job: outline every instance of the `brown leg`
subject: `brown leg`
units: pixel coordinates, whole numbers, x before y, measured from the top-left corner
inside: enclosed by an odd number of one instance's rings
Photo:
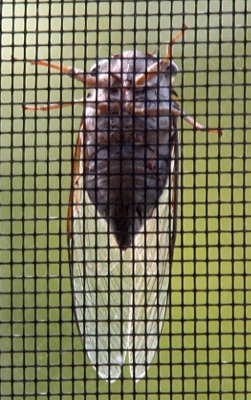
[[[177,40],[180,36],[182,36],[187,27],[188,26],[184,25],[183,30],[178,33],[171,41],[167,46],[166,52],[166,56],[164,58],[157,62],[151,65],[148,69],[146,73],[143,73],[135,78],[135,86],[142,86],[149,80],[153,78],[159,74],[159,72],[164,70],[169,63],[170,65],[170,61],[172,57],[172,46]]]
[[[158,108],[150,109],[144,110],[146,109],[135,108],[134,110],[134,114],[138,116],[166,116],[168,115],[179,116],[184,119],[187,123],[194,127],[196,130],[212,132],[212,133],[216,133],[221,135],[224,133],[219,129],[211,129],[206,127],[202,125],[196,121],[191,117],[185,114],[181,109],[171,108]]]
[[[44,66],[48,68],[57,70],[62,74],[66,74],[73,77],[73,78],[82,82],[84,82],[87,87],[96,87],[98,83],[96,78],[87,73],[87,74],[83,71],[76,68],[68,67],[62,67],[58,65],[42,60],[27,60],[31,65],[35,65]],[[12,57],[13,62],[14,61],[25,61],[16,57]]]
[[[42,105],[29,105],[25,104],[21,107],[24,109],[31,111],[37,111],[35,110],[41,111],[45,111],[63,108],[66,107],[70,107],[70,106],[78,104],[83,105],[83,99],[79,99],[77,100],[73,100],[73,102],[59,103],[54,103]]]

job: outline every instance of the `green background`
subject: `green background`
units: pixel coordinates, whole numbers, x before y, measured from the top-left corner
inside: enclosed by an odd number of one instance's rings
[[[146,1],[131,2],[23,1],[13,2],[4,0],[1,5],[2,16],[1,57],[1,263],[0,300],[1,400],[18,399],[83,399],[83,393],[88,400],[125,399],[247,400],[251,395],[251,202],[251,28],[251,2],[247,1]],[[73,147],[82,112],[81,107],[45,112],[23,112],[20,105],[24,102],[70,101],[85,96],[81,84],[41,67],[10,61],[11,55],[27,59],[39,58],[69,65],[88,70],[95,60],[133,47],[136,41],[142,51],[165,53],[165,43],[180,30],[184,22],[190,27],[174,47],[173,56],[181,71],[175,80],[176,90],[180,96],[183,109],[203,124],[213,127],[221,126],[225,133],[223,137],[193,130],[181,120],[182,166],[179,231],[172,271],[170,303],[160,345],[161,349],[149,371],[149,377],[136,384],[130,380],[120,380],[112,385],[97,379],[95,371],[89,366],[73,319],[66,236],[66,220]],[[124,376],[128,378],[128,368],[124,367]]]

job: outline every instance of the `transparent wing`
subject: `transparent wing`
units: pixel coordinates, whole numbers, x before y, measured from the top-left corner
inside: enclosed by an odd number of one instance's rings
[[[69,245],[71,264],[71,275],[76,319],[78,324],[79,331],[89,358],[101,377],[112,382],[120,376],[127,352],[129,352],[129,360],[131,376],[137,379],[143,377],[154,356],[163,324],[167,300],[171,257],[174,242],[177,201],[172,201],[176,194],[177,188],[176,178],[178,174],[173,174],[160,200],[160,204],[151,219],[147,221],[144,231],[137,236],[135,246],[125,251],[119,250],[112,235],[107,233],[107,225],[97,212],[84,189],[83,129],[81,128],[78,137],[73,169],[73,186],[71,194],[68,218]],[[174,153],[177,149],[177,145],[173,150],[173,158],[172,167],[173,173],[177,168],[178,157]]]
[[[74,171],[73,186],[70,202],[69,213],[69,243],[71,263],[72,286],[74,295],[75,314],[80,334],[84,341],[84,345],[90,360],[102,378],[112,381],[120,376],[128,345],[128,333],[131,329],[131,322],[129,318],[129,307],[132,284],[131,271],[131,251],[124,255],[118,248],[112,236],[107,234],[107,224],[97,214],[84,189],[83,174],[82,133],[80,132],[78,138],[73,170]]]
[[[179,162],[177,134],[175,136],[172,152],[171,177],[160,199],[159,204],[152,217],[146,224],[145,234],[143,233],[138,236],[135,251],[134,276],[132,296],[132,304],[130,317],[133,322],[132,333],[129,338],[128,346],[129,354],[129,360],[131,376],[137,380],[145,376],[146,372],[152,361],[159,343],[159,339],[163,327],[168,297],[170,269],[173,253],[176,232],[177,212],[177,200]]]

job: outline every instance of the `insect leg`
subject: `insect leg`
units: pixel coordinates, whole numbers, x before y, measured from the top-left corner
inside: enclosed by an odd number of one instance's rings
[[[16,57],[12,57],[12,61],[27,61],[32,65],[38,65],[48,67],[48,68],[57,70],[62,74],[66,74],[73,77],[73,78],[82,82],[84,82],[87,87],[96,87],[98,82],[96,77],[91,76],[89,73],[85,73],[85,72],[79,69],[70,67],[63,67],[56,64],[51,63],[47,61],[41,60],[23,60]]]
[[[170,108],[161,108],[145,109],[135,108],[134,110],[134,114],[138,116],[162,116],[171,115],[183,118],[186,122],[192,126],[197,130],[210,132],[215,133],[222,135],[223,134],[222,130],[218,129],[214,129],[208,128],[204,126],[196,121],[191,117],[185,114],[181,109],[172,107]]]
[[[165,70],[167,65],[169,65],[172,57],[172,45],[176,42],[179,37],[183,35],[183,32],[187,29],[187,25],[184,25],[183,30],[178,33],[171,41],[167,46],[166,55],[164,58],[151,65],[147,70],[147,72],[139,75],[135,78],[135,87],[144,85],[147,81],[157,76],[160,72]]]
[[[23,103],[22,108],[30,111],[34,111],[38,110],[45,111],[63,108],[65,107],[69,107],[73,105],[79,104],[83,105],[83,99],[76,99],[71,102],[67,102],[63,103],[62,102],[56,103],[47,104],[43,105],[30,105],[24,104]]]
[[[182,36],[184,32],[188,27],[185,23],[183,27],[183,28],[171,41],[167,46],[166,53],[166,57],[159,61],[164,65],[170,63],[170,61],[172,57],[172,46],[177,40],[178,39]]]

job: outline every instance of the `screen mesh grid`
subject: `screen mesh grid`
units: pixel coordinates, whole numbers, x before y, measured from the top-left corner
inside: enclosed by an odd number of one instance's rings
[[[251,395],[251,250],[251,70],[251,2],[242,0],[231,2],[226,0],[174,1],[20,1],[4,0],[1,4],[1,208],[0,352],[0,400],[40,399],[137,400],[193,400],[247,400]],[[87,72],[99,61],[132,49],[164,57],[167,44],[185,25],[189,27],[173,46],[172,59],[180,69],[173,83],[181,109],[204,126],[223,130],[223,136],[196,130],[180,117],[178,122],[179,134],[176,157],[179,166],[178,200],[166,199],[167,224],[162,223],[163,215],[156,214],[153,232],[144,231],[143,237],[151,237],[143,244],[142,263],[135,261],[138,245],[132,245],[131,256],[123,255],[123,251],[110,251],[115,239],[97,232],[101,227],[98,212],[92,217],[93,225],[88,225],[87,216],[79,219],[72,212],[83,208],[74,206],[77,195],[69,199],[74,176],[84,176],[71,170],[73,165],[79,167],[74,151],[84,111],[82,105],[73,105],[73,99],[85,99],[90,90],[75,79],[39,65],[30,65],[27,60],[44,60],[62,66],[73,66]],[[155,355],[144,377],[138,380],[130,376],[130,365],[136,364],[135,354],[125,358],[121,374],[115,382],[100,378],[89,359],[81,333],[96,314],[102,335],[125,349],[128,331],[116,336],[114,332],[122,331],[122,323],[133,330],[127,320],[141,318],[140,332],[147,347],[150,341],[147,331],[147,310],[151,301],[149,282],[156,285],[157,293],[169,292],[165,316],[161,314],[161,303],[167,296],[158,295],[155,319],[165,320]],[[151,263],[148,257],[156,258],[160,266],[162,256],[171,264],[169,286],[148,276],[143,266]],[[70,102],[70,107],[46,111],[22,109],[22,105],[37,105]],[[86,261],[98,281],[79,268],[81,276],[74,280],[74,267],[77,255]],[[130,289],[132,293],[132,304],[144,298],[143,311],[137,314],[137,307],[126,307]],[[172,243],[173,209],[178,205],[176,242]],[[99,312],[93,297],[105,302],[101,290],[108,292],[107,307]],[[163,234],[169,242],[169,257],[164,251]],[[81,204],[85,211],[89,206],[82,190]],[[89,284],[94,286],[88,298],[83,298]],[[166,271],[164,266],[155,272],[160,278]],[[117,322],[113,303],[119,300]],[[137,328],[130,339],[136,347]],[[80,243],[72,244],[72,230]],[[134,270],[142,267],[141,281]],[[108,363],[113,363],[112,352],[108,352]],[[79,227],[85,232],[82,236],[75,232]],[[87,253],[82,250],[84,246],[91,246]],[[97,339],[92,331],[90,342]]]

